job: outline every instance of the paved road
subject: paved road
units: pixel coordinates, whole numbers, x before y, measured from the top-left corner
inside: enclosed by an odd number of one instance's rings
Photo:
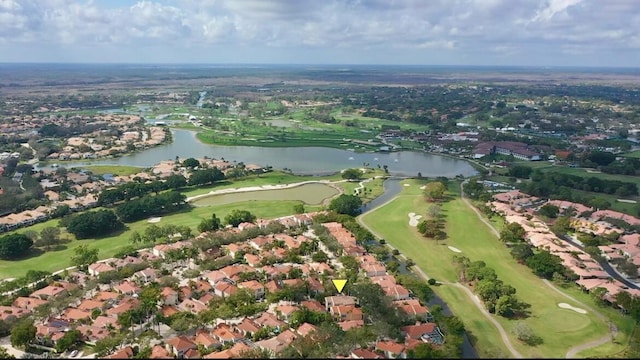
[[[15,356],[18,360],[19,359],[23,356],[25,352],[15,348],[11,345],[9,336],[2,338],[0,338],[0,346],[1,346],[7,349],[7,352],[11,355]]]
[[[610,334],[597,339],[574,346],[568,350],[565,356],[567,358],[573,358],[578,352],[602,345],[611,339],[611,337],[617,335],[617,328],[612,323],[610,326]],[[586,310],[590,311],[603,321],[609,322],[609,319],[601,313],[558,289],[552,283],[545,279],[542,279],[546,285],[563,296],[582,306]],[[497,237],[499,237],[499,231],[488,221],[483,217],[479,210],[474,207],[464,195],[463,186],[469,180],[465,180],[461,185],[461,195],[464,202],[476,213],[480,220],[488,226]]]

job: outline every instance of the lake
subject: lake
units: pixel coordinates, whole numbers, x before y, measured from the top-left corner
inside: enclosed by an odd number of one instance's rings
[[[346,168],[362,167],[365,162],[370,168],[387,165],[390,174],[398,176],[416,176],[419,172],[426,177],[435,177],[440,176],[453,177],[457,175],[470,176],[477,174],[475,169],[465,161],[421,152],[405,151],[386,153],[357,153],[345,150],[319,147],[275,147],[223,146],[204,144],[197,139],[193,131],[177,129],[172,129],[173,142],[114,159],[110,159],[87,162],[61,163],[65,167],[80,167],[84,165],[123,165],[149,167],[164,160],[174,160],[176,156],[183,158],[191,157],[198,158],[207,157],[264,166],[271,166],[275,169],[288,169],[297,174],[325,175],[334,173]]]

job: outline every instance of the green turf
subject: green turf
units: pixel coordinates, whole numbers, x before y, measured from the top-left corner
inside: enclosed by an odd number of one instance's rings
[[[128,229],[119,235],[97,239],[76,240],[72,235],[64,234],[73,240],[66,245],[64,250],[46,252],[41,255],[17,261],[0,260],[0,278],[19,277],[25,275],[28,270],[40,270],[53,272],[71,266],[70,261],[74,249],[83,244],[100,249],[99,258],[108,258],[130,244],[129,240],[133,230],[142,231],[150,224],[145,220],[128,224]],[[161,221],[157,225],[169,224],[186,225],[190,227],[196,232],[197,226],[203,218],[208,217],[213,213],[222,219],[234,209],[248,210],[260,218],[273,218],[293,214],[293,206],[301,202],[295,201],[248,201],[218,206],[202,207],[194,208],[189,211],[163,216]],[[38,231],[47,226],[54,226],[58,223],[57,219],[22,229],[16,232],[24,232],[30,230]],[[306,211],[315,211],[320,207],[305,205]]]
[[[606,325],[592,314],[582,315],[585,319],[572,330],[567,323],[576,316],[556,306],[561,302],[572,303],[548,287],[526,267],[515,262],[506,248],[459,198],[444,204],[442,212],[446,216],[449,239],[438,244],[433,240],[423,238],[417,234],[416,230],[408,225],[408,213],[413,212],[424,215],[428,206],[417,190],[420,183],[413,179],[396,199],[375,211],[365,214],[362,219],[391,244],[412,259],[429,275],[439,280],[450,281],[457,281],[456,271],[452,264],[453,252],[446,247],[450,245],[462,250],[462,254],[472,260],[482,260],[495,269],[500,279],[516,288],[518,297],[531,305],[532,316],[523,321],[531,327],[535,333],[543,338],[544,343],[534,348],[521,344],[510,333],[511,341],[524,356],[563,357],[571,346],[606,335],[608,330]],[[474,322],[465,323],[478,338],[478,347],[481,354],[486,354],[489,347],[500,341],[496,330],[489,328],[474,328]],[[469,313],[478,312],[467,298],[467,303],[457,315],[464,319],[470,317]],[[495,317],[503,326],[508,333],[516,322],[499,317]],[[443,293],[443,298],[449,305],[456,300]]]
[[[111,175],[126,176],[136,174],[144,170],[144,169],[140,167],[119,165],[91,165],[89,166],[84,166],[83,169],[87,169],[96,175],[113,174]]]

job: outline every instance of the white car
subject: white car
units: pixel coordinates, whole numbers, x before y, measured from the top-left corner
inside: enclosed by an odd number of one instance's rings
[[[70,353],[70,357],[74,357],[78,355],[78,350],[74,350]]]

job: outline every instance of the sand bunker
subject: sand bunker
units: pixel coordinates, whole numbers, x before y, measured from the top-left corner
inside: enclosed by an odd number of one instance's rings
[[[412,212],[408,214],[410,220],[409,221],[409,225],[413,227],[415,227],[418,225],[420,217],[421,218],[423,217],[420,215],[416,215],[416,214]]]
[[[426,189],[426,185],[424,185],[419,188],[421,190],[422,190]]]
[[[150,218],[148,221],[148,223],[156,223],[160,222],[161,218],[162,217],[153,217],[155,218]]]
[[[558,305],[560,308],[572,310],[581,314],[586,314],[587,312],[587,311],[581,308],[573,307],[572,305],[565,303],[559,303]]]
[[[638,202],[636,200],[622,199],[617,199],[618,202],[629,203],[631,203],[634,204]]]
[[[448,246],[448,248],[452,251],[457,253],[461,253],[462,252],[461,250],[457,248],[452,246]]]
[[[404,183],[406,184],[402,184],[405,186],[410,186],[410,184]]]

